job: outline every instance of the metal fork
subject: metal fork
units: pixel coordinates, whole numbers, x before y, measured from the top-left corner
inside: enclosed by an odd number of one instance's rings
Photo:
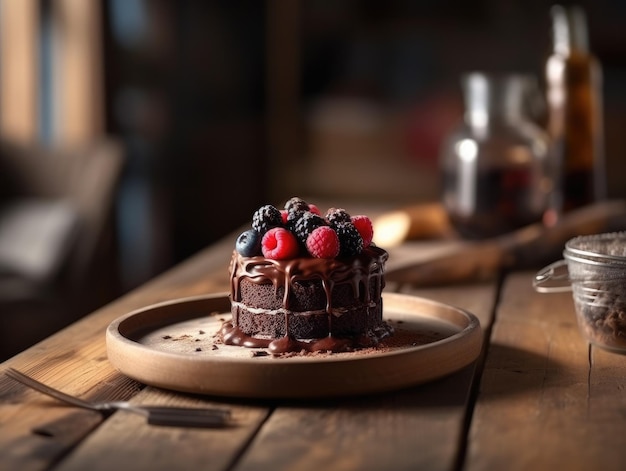
[[[9,368],[4,372],[10,378],[43,393],[66,403],[83,408],[98,411],[102,413],[111,413],[116,410],[124,410],[145,416],[149,424],[169,426],[205,427],[223,427],[229,423],[230,411],[222,408],[190,408],[163,406],[154,406],[132,405],[125,401],[89,402],[58,390],[36,380],[13,368]]]

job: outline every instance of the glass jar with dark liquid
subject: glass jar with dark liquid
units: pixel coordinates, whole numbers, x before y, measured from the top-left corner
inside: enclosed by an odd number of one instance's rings
[[[548,207],[553,186],[548,151],[548,138],[541,128],[530,119],[525,112],[527,101],[536,89],[535,78],[516,74],[494,76],[481,73],[471,73],[462,78],[466,109],[463,122],[451,133],[444,144],[441,159],[441,168],[443,175],[443,202],[451,222],[462,237],[476,239],[496,236],[541,220]]]

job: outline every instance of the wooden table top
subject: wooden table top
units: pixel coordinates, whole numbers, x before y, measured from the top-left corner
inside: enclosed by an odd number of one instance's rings
[[[197,469],[221,471],[296,470],[479,470],[626,469],[626,451],[622,445],[626,431],[626,357],[591,347],[582,339],[576,323],[571,293],[539,294],[532,289],[533,271],[514,272],[498,280],[425,288],[389,283],[387,290],[426,297],[469,310],[479,318],[486,337],[483,354],[474,364],[439,380],[398,391],[365,397],[300,401],[238,400],[179,393],[140,384],[116,371],[106,358],[105,329],[114,319],[133,310],[164,300],[228,290],[227,266],[234,239],[228,237],[180,265],[0,365],[0,470],[98,470],[127,469],[148,470]],[[232,409],[233,425],[226,428],[208,429],[151,426],[140,416],[121,412],[105,417],[96,412],[69,407],[26,388],[1,373],[8,367],[14,367],[56,387],[87,399],[117,398],[142,403],[192,406],[220,405]]]

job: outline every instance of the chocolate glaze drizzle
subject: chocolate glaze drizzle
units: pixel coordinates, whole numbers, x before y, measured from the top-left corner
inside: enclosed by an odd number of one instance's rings
[[[363,298],[365,304],[375,307],[384,286],[383,273],[388,254],[385,250],[372,245],[351,259],[321,259],[306,257],[287,260],[273,260],[262,257],[243,257],[234,251],[230,267],[230,275],[232,299],[233,304],[241,303],[240,286],[241,280],[245,279],[258,284],[267,284],[268,280],[273,284],[276,294],[280,286],[284,286],[283,307],[287,335],[281,338],[272,339],[255,337],[247,334],[240,329],[237,314],[238,310],[233,308],[233,318],[231,322],[224,323],[221,332],[224,343],[228,344],[254,348],[267,348],[274,353],[282,353],[298,351],[345,351],[360,347],[374,346],[383,338],[391,334],[391,328],[384,323],[371,331],[354,338],[339,338],[332,335],[332,296],[334,285],[348,283],[352,286],[355,299]],[[289,334],[289,318],[291,289],[294,283],[300,280],[320,279],[327,300],[325,310],[328,320],[328,336],[320,339],[297,339]],[[369,287],[371,279],[375,280],[374,294],[377,298],[372,300]]]

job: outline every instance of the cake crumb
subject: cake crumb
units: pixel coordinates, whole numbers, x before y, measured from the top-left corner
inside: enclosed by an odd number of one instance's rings
[[[260,357],[269,356],[269,353],[266,351],[260,350],[262,351],[252,351],[250,356],[253,357]]]
[[[184,334],[176,338],[173,338],[173,341],[178,341],[187,339],[192,338],[192,336],[188,334]],[[171,338],[173,337],[169,336],[167,337]]]

